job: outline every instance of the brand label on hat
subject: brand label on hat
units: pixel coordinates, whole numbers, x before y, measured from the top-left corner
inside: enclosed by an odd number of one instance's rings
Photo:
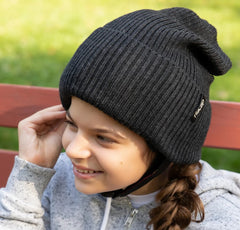
[[[191,119],[193,122],[196,120],[203,108],[205,104],[205,99],[202,95],[200,103],[198,107],[195,111],[194,114]]]

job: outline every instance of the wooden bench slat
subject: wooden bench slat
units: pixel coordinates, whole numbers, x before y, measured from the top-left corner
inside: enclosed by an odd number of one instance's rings
[[[7,179],[12,169],[14,163],[14,159],[17,154],[17,152],[16,151],[12,151],[0,149],[0,188],[5,186],[7,181]]]
[[[212,111],[212,118],[207,136],[205,141],[204,146],[208,147],[217,148],[240,150],[240,103],[236,102],[213,101],[211,101]]]
[[[49,106],[53,105],[60,104],[60,100],[58,94],[58,89],[54,88],[39,87],[29,86],[13,85],[7,84],[0,84],[0,126],[7,127],[17,127],[18,122],[23,119],[37,111]]]

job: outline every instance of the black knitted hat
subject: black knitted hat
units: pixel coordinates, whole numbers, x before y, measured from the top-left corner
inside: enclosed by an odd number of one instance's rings
[[[191,10],[183,8],[171,8],[158,11],[150,10],[141,10],[120,17],[93,32],[78,49],[63,72],[60,82],[60,95],[63,106],[67,110],[71,103],[71,96],[75,96],[93,105],[143,137],[155,152],[163,154],[168,161],[184,164],[190,164],[199,161],[201,154],[201,148],[204,142],[209,126],[211,114],[209,99],[209,87],[213,79],[213,75],[220,75],[226,73],[231,66],[231,62],[218,46],[216,38],[216,29],[206,21],[201,19]]]

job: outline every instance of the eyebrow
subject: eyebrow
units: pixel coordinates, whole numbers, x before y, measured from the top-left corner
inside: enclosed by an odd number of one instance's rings
[[[91,129],[91,130],[99,133],[108,134],[114,135],[116,138],[123,139],[123,140],[127,139],[127,138],[121,135],[115,131],[110,129],[102,128],[96,128]],[[76,124],[76,123],[72,117],[68,109],[66,112],[66,114],[73,123]]]

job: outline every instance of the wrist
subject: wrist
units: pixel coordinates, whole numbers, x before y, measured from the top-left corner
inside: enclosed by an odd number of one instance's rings
[[[42,167],[35,164],[29,162],[17,156],[16,155],[14,166],[7,183],[6,188],[8,190],[17,195],[15,196],[20,196],[24,200],[30,200],[32,196],[36,197],[37,196],[41,198],[44,191],[53,175],[55,174],[55,170],[53,169]]]

